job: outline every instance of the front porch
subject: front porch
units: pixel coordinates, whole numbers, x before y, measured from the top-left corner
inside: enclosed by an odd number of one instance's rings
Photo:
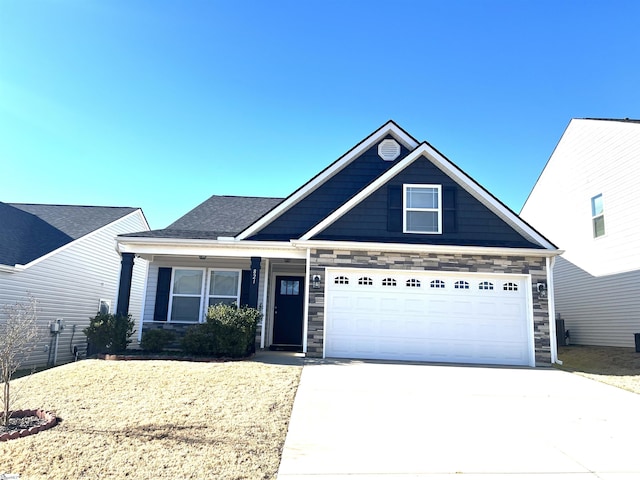
[[[131,314],[136,321],[138,341],[141,341],[143,332],[155,329],[172,330],[180,339],[190,326],[206,321],[206,313],[210,305],[221,303],[245,305],[258,309],[263,315],[257,327],[255,343],[257,349],[273,349],[306,352],[306,325],[308,289],[308,269],[304,251],[289,249],[276,256],[268,257],[252,255],[253,251],[243,255],[226,250],[214,252],[209,248],[190,255],[176,255],[172,252],[151,254],[145,253],[122,252],[121,278],[117,312],[123,314]],[[131,287],[131,273],[136,256],[148,260],[141,311],[129,311],[128,298]]]

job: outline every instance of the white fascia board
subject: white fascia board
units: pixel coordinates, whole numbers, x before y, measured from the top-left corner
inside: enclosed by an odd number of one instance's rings
[[[406,148],[411,150],[418,146],[418,142],[397,126],[393,121],[388,122],[354,147],[332,164],[313,178],[272,210],[242,232],[235,238],[242,240],[252,235],[278,217],[292,206],[312,192],[341,170],[352,161],[385,137],[390,134]]]
[[[7,265],[1,265],[0,263],[0,272],[14,273],[25,270],[26,266],[17,264],[13,266]]]
[[[556,249],[553,245],[482,188],[467,175],[427,144],[423,143],[395,166],[386,172],[355,196],[317,225],[300,237],[300,240],[308,240],[322,231],[373,193],[387,182],[422,156],[425,156],[450,177],[456,180],[458,184],[502,219],[522,234],[547,249]]]
[[[285,242],[239,241],[230,242],[226,241],[194,239],[176,239],[129,237],[118,237],[118,252],[123,253],[132,253],[140,255],[164,255],[222,257],[244,257],[257,256],[265,258],[305,258],[305,251],[297,249],[289,241]]]
[[[401,252],[447,254],[487,255],[496,256],[517,256],[540,257],[554,257],[565,252],[561,250],[535,249],[531,248],[482,247],[472,246],[439,245],[367,242],[359,242],[312,240],[305,241],[299,240],[292,240],[291,243],[297,247],[302,248],[364,251]]]

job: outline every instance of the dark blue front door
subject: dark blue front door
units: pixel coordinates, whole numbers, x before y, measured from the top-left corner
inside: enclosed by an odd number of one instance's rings
[[[287,346],[302,346],[303,320],[304,292],[304,277],[296,276],[276,276],[276,287],[274,313],[273,344]]]

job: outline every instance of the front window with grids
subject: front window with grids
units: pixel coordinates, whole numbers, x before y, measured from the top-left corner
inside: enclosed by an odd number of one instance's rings
[[[494,288],[493,284],[491,282],[487,281],[484,281],[479,283],[479,290],[493,290]]]
[[[386,278],[382,280],[382,286],[396,286],[397,284],[396,280],[392,278]]]
[[[454,285],[454,288],[457,289],[463,289],[468,290],[469,288],[469,283],[466,281],[456,281]]]
[[[369,286],[373,285],[373,280],[369,277],[362,277],[358,279],[358,285],[362,285]]]
[[[420,280],[416,279],[410,279],[406,281],[406,286],[408,287],[412,287],[416,288],[421,286]]]
[[[445,288],[445,282],[441,280],[434,280],[430,282],[430,287],[433,288]]]
[[[344,276],[336,276],[334,280],[334,284],[338,284],[345,285],[349,284],[349,280],[348,277]]]
[[[506,282],[508,283],[504,283],[503,288],[504,291],[518,291],[518,286],[516,283],[510,282]]]

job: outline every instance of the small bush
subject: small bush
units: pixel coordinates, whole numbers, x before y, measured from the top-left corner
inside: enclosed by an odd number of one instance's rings
[[[95,353],[116,353],[125,351],[128,345],[131,341],[129,337],[134,333],[134,322],[130,315],[119,315],[98,313],[95,317],[90,318],[90,325],[83,330],[91,347],[91,351]]]
[[[141,348],[145,351],[156,353],[161,352],[166,349],[168,345],[174,341],[176,336],[174,332],[170,330],[158,329],[148,330],[143,332],[141,342]]]
[[[221,304],[209,307],[206,323],[193,326],[187,332],[182,341],[182,346],[185,352],[194,355],[207,355],[219,357],[229,357],[236,358],[246,356],[253,352],[257,325],[261,317],[261,313],[256,308],[244,307],[238,308],[234,305]]]

